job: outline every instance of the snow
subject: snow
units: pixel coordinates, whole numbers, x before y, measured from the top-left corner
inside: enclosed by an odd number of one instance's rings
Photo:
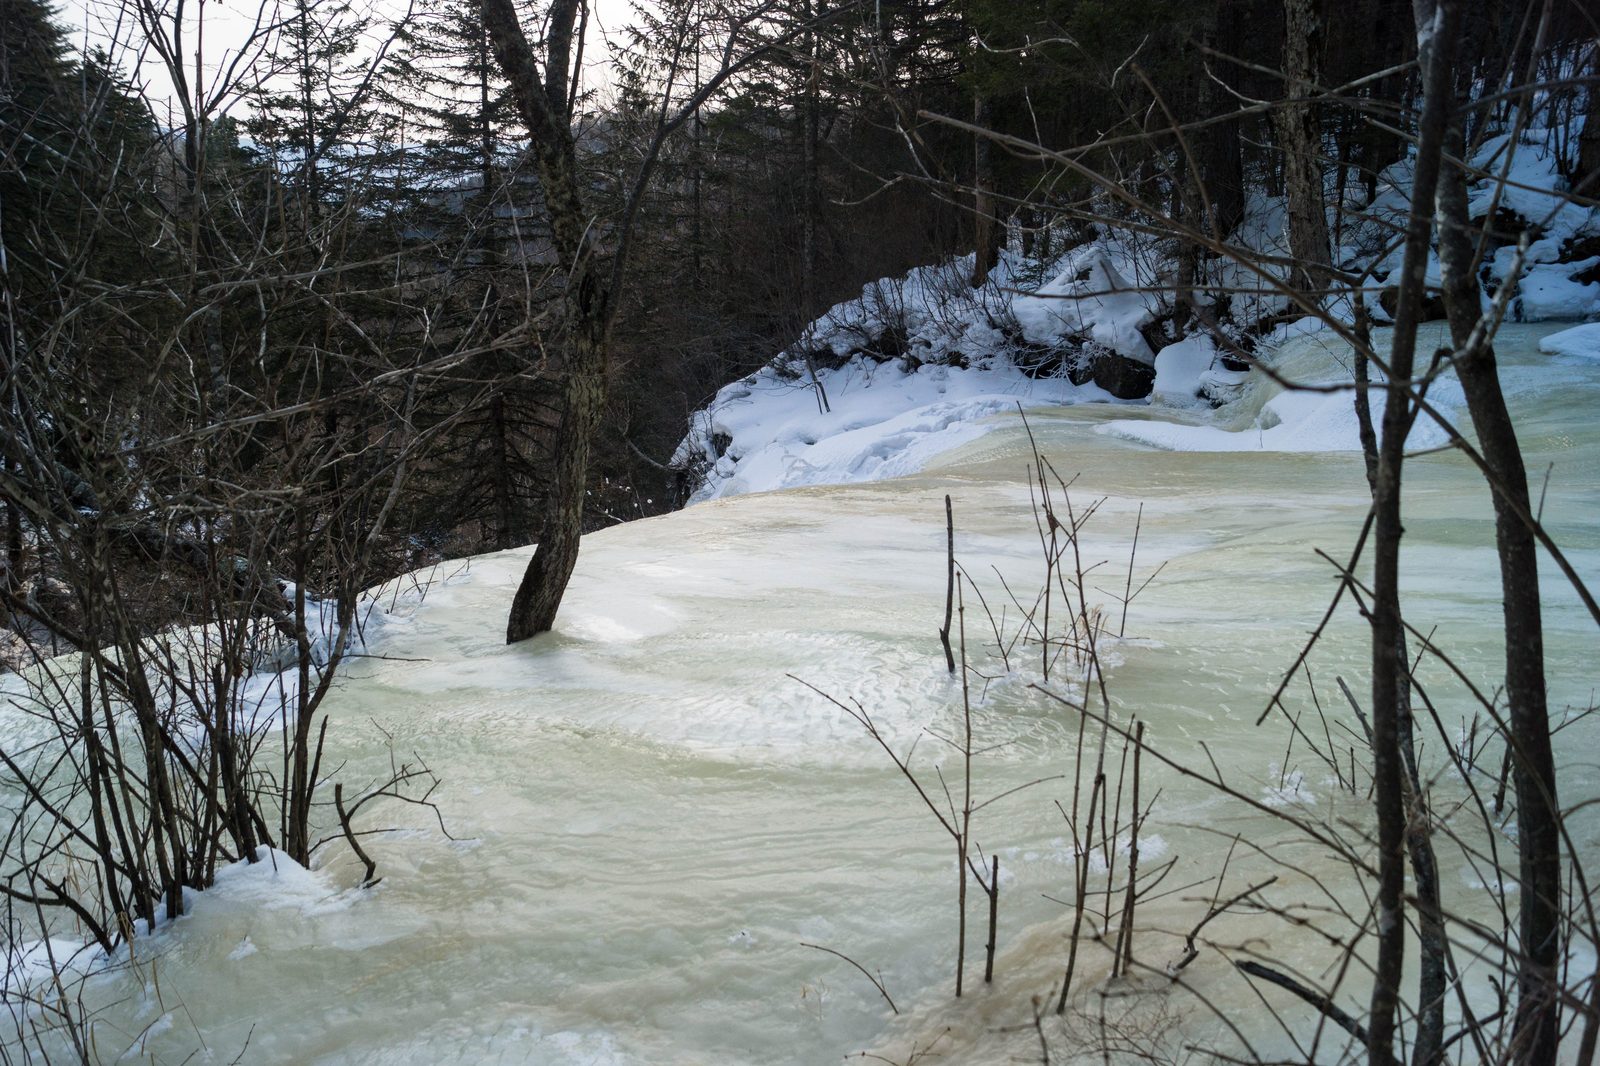
[[[1152,420],[1119,420],[1102,425],[1099,432],[1166,450],[1192,452],[1316,452],[1358,450],[1360,446],[1351,397],[1347,392],[1331,393],[1284,392],[1264,406],[1260,423],[1244,430],[1232,431],[1212,425],[1198,425]],[[1374,418],[1381,418],[1382,400],[1374,397]]]
[[[721,390],[709,408],[698,414],[675,462],[694,456],[712,464],[691,502],[800,486],[881,480],[917,472],[934,456],[977,438],[988,430],[980,419],[1024,406],[1109,398],[1094,385],[1075,386],[1063,378],[1032,379],[1005,361],[968,369],[927,364],[908,371],[902,361],[880,364],[859,355],[841,367],[817,372],[830,406],[823,412],[809,380],[791,368],[768,367]],[[729,440],[723,451],[718,451],[718,437]]]
[[[285,853],[266,846],[258,848],[255,862],[241,860],[218,870],[211,890],[191,896],[189,903],[190,913],[203,913],[206,909],[245,906],[268,910],[294,909],[307,917],[348,909],[363,896],[363,890],[341,890],[332,885],[326,873],[305,868]],[[253,954],[254,946],[240,955]]]
[[[1152,392],[1151,404],[1175,407],[1205,407],[1203,377],[1210,371],[1217,357],[1216,344],[1206,335],[1195,335],[1161,349],[1155,360],[1156,376]]]
[[[1314,334],[1290,342],[1259,357],[1280,376],[1308,388],[1286,389],[1261,370],[1251,371],[1237,399],[1216,411],[1193,416],[1204,421],[1171,421],[1152,418],[1113,420],[1098,426],[1096,432],[1167,450],[1187,452],[1263,452],[1316,453],[1360,450],[1359,427],[1354,408],[1352,377],[1340,346]],[[1448,418],[1461,409],[1465,400],[1453,375],[1446,372],[1430,387],[1429,400]],[[1418,419],[1407,440],[1410,449],[1438,447],[1449,439],[1445,430],[1425,415]],[[1374,389],[1369,395],[1374,425],[1380,425],[1385,404],[1382,389]],[[1373,370],[1374,383],[1383,381],[1381,374]]]
[[[1359,448],[1347,360],[1296,380],[1330,391],[1289,394],[1251,374],[1220,367],[1217,339],[1190,322],[1173,322],[1171,286],[1176,266],[1172,244],[1097,223],[1064,234],[1067,250],[1038,262],[1006,249],[985,286],[970,286],[971,255],[866,284],[860,296],[829,309],[765,369],[725,388],[696,416],[672,463],[698,479],[690,502],[799,486],[871,481],[915,473],[937,455],[986,433],[995,416],[1018,406],[1093,402],[1110,399],[1099,387],[1070,385],[1061,374],[1084,379],[1095,362],[1111,353],[1155,369],[1149,405],[1162,418],[1119,418],[1099,432],[1160,448],[1187,451],[1343,452]],[[1572,143],[1576,130],[1536,127],[1486,138],[1470,161],[1483,174],[1468,185],[1472,216],[1491,217],[1508,240],[1524,227],[1529,246],[1520,258],[1515,244],[1491,249],[1485,271],[1490,289],[1511,286],[1510,322],[1579,321],[1600,318],[1600,283],[1576,280],[1600,265],[1600,256],[1564,262],[1578,240],[1600,235],[1600,210],[1566,201],[1558,146]],[[1239,254],[1203,260],[1194,299],[1217,315],[1214,326],[1267,360],[1328,335],[1329,324],[1355,321],[1351,297],[1331,296],[1317,314],[1295,318],[1288,294],[1286,201],[1252,189],[1241,224],[1228,239]],[[1347,204],[1328,206],[1338,266],[1372,278],[1359,295],[1375,323],[1390,321],[1379,297],[1397,282],[1404,252],[1393,234],[1403,231],[1411,208],[1412,159],[1386,167],[1369,204],[1360,185],[1347,189]],[[1553,352],[1560,361],[1592,362],[1597,343],[1592,334],[1575,333],[1569,347]],[[1448,434],[1423,418],[1407,443],[1415,449],[1443,444]],[[1458,388],[1447,376],[1432,398],[1452,410],[1459,404]],[[1430,249],[1424,280],[1436,292],[1443,279],[1438,255]],[[821,410],[816,385],[826,391],[831,410]],[[1382,396],[1373,395],[1374,419],[1381,418]]]
[[[1289,298],[1277,290],[1276,285],[1288,279],[1288,269],[1280,261],[1291,256],[1287,235],[1287,211],[1285,198],[1268,196],[1254,189],[1247,196],[1245,217],[1229,242],[1245,254],[1237,258],[1221,258],[1209,266],[1209,283],[1202,288],[1202,294],[1214,304],[1230,303],[1235,321],[1246,322],[1285,312],[1290,304]],[[1250,262],[1247,267],[1240,259]]]
[[[1573,276],[1600,264],[1600,257],[1561,263],[1564,246],[1571,240],[1600,232],[1600,210],[1572,203],[1557,194],[1566,187],[1555,145],[1572,140],[1576,132],[1534,127],[1525,131],[1514,144],[1508,134],[1487,138],[1471,162],[1491,175],[1473,183],[1469,193],[1469,214],[1475,218],[1487,216],[1493,208],[1497,217],[1512,214],[1529,226],[1530,241],[1521,277],[1512,276],[1517,250],[1511,244],[1497,249],[1489,262],[1492,282],[1518,286],[1511,307],[1513,320],[1533,322],[1580,320],[1600,315],[1600,284],[1576,282]],[[1497,179],[1503,174],[1506,180],[1503,186]]]
[[[1148,365],[1156,358],[1139,329],[1150,324],[1164,308],[1164,295],[1140,290],[1156,280],[1141,262],[1137,250],[1125,241],[1104,235],[1067,255],[1052,280],[1029,295],[1020,295],[1012,302],[1012,311],[1029,341],[1055,344],[1067,339],[1086,337],[1114,352]]]
[[[1061,375],[1063,362],[1107,352],[1150,366],[1157,358],[1142,332],[1170,305],[1155,271],[1161,260],[1150,243],[1101,231],[1045,265],[1006,251],[984,287],[970,286],[970,255],[864,285],[861,296],[835,306],[807,327],[796,344],[760,371],[721,389],[705,410],[696,413],[671,465],[704,471],[690,502],[799,486],[869,481],[915,473],[936,455],[971,441],[988,430],[980,420],[1022,406],[1111,400],[1109,393],[1091,384],[1075,385]],[[824,411],[815,384],[828,396]]]
[[[1600,322],[1577,326],[1542,338],[1539,343],[1540,351],[1554,355],[1557,362],[1581,364],[1600,364]]]
[[[1538,127],[1524,130],[1514,145],[1507,134],[1487,138],[1473,157],[1472,164],[1491,175],[1474,182],[1469,190],[1469,217],[1484,217],[1491,207],[1512,213],[1537,227],[1551,246],[1595,227],[1595,211],[1555,195],[1566,186],[1560,174],[1560,157],[1554,146],[1573,136],[1575,132]],[[1502,186],[1498,179],[1503,173],[1506,181]]]
[[[93,971],[96,962],[104,962],[104,957],[97,946],[66,937],[52,936],[34,940],[9,943],[0,961],[4,968],[0,976],[0,993],[8,997],[34,988],[56,975],[65,978],[81,977]]]
[[[1600,314],[1600,284],[1573,281],[1573,275],[1600,265],[1600,256],[1581,261],[1561,264],[1537,264],[1527,267],[1520,282],[1518,298],[1523,319],[1529,321],[1548,321],[1579,320]]]

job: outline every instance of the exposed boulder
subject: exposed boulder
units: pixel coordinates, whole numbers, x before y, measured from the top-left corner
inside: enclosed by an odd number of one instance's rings
[[[1436,292],[1426,294],[1421,307],[1420,322],[1443,320],[1447,317],[1442,295]],[[1399,291],[1398,286],[1387,286],[1379,292],[1379,305],[1391,321],[1395,316],[1398,307]]]
[[[1092,357],[1092,379],[1095,384],[1117,398],[1127,400],[1140,399],[1150,396],[1155,380],[1156,371],[1153,365],[1102,347],[1095,351]]]

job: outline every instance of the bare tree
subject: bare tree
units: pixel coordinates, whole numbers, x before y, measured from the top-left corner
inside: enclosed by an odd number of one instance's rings
[[[1319,74],[1323,14],[1319,0],[1284,0],[1285,23],[1284,58],[1285,101],[1275,113],[1284,157],[1285,185],[1289,216],[1289,241],[1301,287],[1313,292],[1327,288],[1331,265],[1322,162],[1321,128],[1312,98]]]
[[[783,9],[775,0],[751,4],[719,3],[706,12],[682,11],[674,26],[671,55],[653,128],[632,174],[617,218],[600,218],[584,181],[575,130],[580,69],[574,64],[582,49],[588,6],[580,0],[554,0],[544,24],[540,55],[529,42],[511,0],[481,0],[484,23],[531,140],[559,262],[565,275],[564,304],[566,340],[562,405],[551,485],[536,551],[514,597],[507,627],[507,642],[516,642],[550,629],[579,554],[591,444],[604,410],[612,332],[627,279],[630,240],[667,140],[713,98],[732,77],[758,59],[802,36],[812,23],[773,25],[770,19]],[[688,69],[700,61],[699,38],[705,25],[721,26],[722,47],[707,71]],[[685,80],[699,87],[685,90]]]

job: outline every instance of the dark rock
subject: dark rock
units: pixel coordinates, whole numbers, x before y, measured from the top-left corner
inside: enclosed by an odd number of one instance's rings
[[[1094,383],[1119,399],[1139,399],[1149,396],[1152,390],[1155,377],[1154,367],[1102,348],[1093,358],[1093,379]]]
[[[902,329],[891,326],[872,340],[868,346],[862,350],[862,354],[885,362],[906,353],[909,347],[908,339]]]
[[[1496,208],[1494,216],[1478,215],[1470,220],[1470,227],[1485,231],[1492,248],[1517,243],[1523,233],[1527,233],[1530,241],[1537,241],[1543,234],[1543,228],[1504,205],[1500,204]]]
[[[1568,238],[1562,245],[1558,261],[1562,263],[1570,263],[1577,262],[1600,256],[1600,234],[1581,237]]]
[[[1155,318],[1150,322],[1139,328],[1139,332],[1153,353],[1158,351],[1182,338],[1184,332],[1178,328],[1176,312],[1167,312]]]
[[[1583,263],[1600,258],[1600,235],[1592,235],[1580,238],[1571,238],[1563,243],[1558,262],[1563,263]],[[1572,281],[1582,284],[1600,283],[1600,262],[1589,263],[1582,269],[1570,275]]]
[[[1441,295],[1437,293],[1428,293],[1423,299],[1419,321],[1431,321],[1442,320],[1446,318],[1445,304]],[[1382,289],[1379,295],[1380,306],[1391,319],[1395,317],[1398,306],[1399,286],[1390,286]]]

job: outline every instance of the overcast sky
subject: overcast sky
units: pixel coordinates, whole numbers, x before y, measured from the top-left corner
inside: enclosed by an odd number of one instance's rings
[[[128,0],[60,0],[59,21],[71,30],[74,43],[80,49],[99,47],[112,50],[119,67],[135,75],[156,108],[173,97],[173,82],[157,56],[143,49],[144,39]],[[202,47],[201,67],[208,85],[215,85],[220,73],[236,62],[257,24],[271,25],[279,9],[292,10],[292,0],[184,0],[185,67],[193,72],[197,42]],[[605,39],[618,37],[632,13],[631,0],[591,0],[593,10],[586,49],[585,84],[593,86],[606,82],[610,55]],[[406,0],[366,0],[382,23],[391,23],[406,12]],[[154,0],[164,11],[176,10],[179,0]],[[363,0],[354,0],[358,10]],[[251,52],[260,50],[258,41]]]

